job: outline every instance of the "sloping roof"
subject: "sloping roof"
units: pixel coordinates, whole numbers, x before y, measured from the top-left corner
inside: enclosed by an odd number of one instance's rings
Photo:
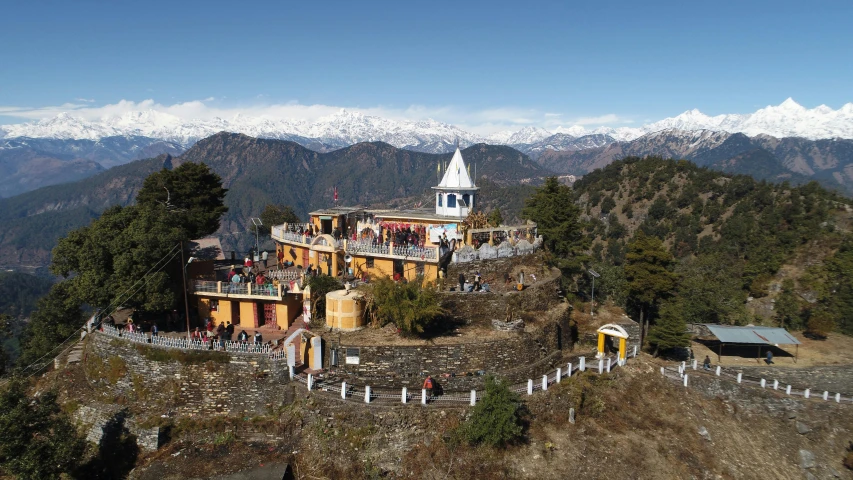
[[[458,146],[438,187],[442,189],[449,188],[453,189],[457,188],[462,189],[476,189],[468,173],[467,169]]]
[[[772,345],[783,344],[799,344],[801,343],[783,328],[774,327],[752,326],[728,326],[705,324],[712,334],[716,337],[723,343],[758,344],[768,344]]]

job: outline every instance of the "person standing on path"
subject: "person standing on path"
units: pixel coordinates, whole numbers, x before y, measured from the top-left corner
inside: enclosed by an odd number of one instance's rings
[[[703,365],[704,370],[711,370],[711,361],[709,356],[707,354],[704,360]]]
[[[426,391],[427,393],[427,403],[431,400],[433,393],[434,388],[434,384],[432,379],[430,375],[427,375],[427,376],[424,382],[423,387]]]
[[[459,290],[460,292],[464,292],[465,282],[466,281],[464,273],[460,273],[459,276]]]

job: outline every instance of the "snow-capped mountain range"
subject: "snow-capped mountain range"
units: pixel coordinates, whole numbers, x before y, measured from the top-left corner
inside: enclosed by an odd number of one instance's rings
[[[840,138],[853,138],[853,102],[835,110],[823,105],[808,110],[789,98],[777,106],[768,106],[750,114],[733,114],[710,116],[694,109],[673,117],[639,127],[600,128],[588,129],[581,126],[559,127],[551,131],[537,127],[525,127],[517,131],[505,131],[486,136],[477,135],[452,125],[432,120],[416,121],[397,121],[346,110],[312,121],[237,115],[230,119],[185,119],[155,110],[135,111],[91,121],[74,116],[73,112],[34,122],[0,126],[0,138],[45,138],[71,140],[98,140],[109,137],[141,136],[179,144],[186,148],[201,139],[221,131],[241,133],[255,137],[291,140],[304,144],[321,144],[331,149],[368,141],[383,141],[398,147],[430,152],[447,152],[457,141],[464,146],[479,143],[514,145],[547,145],[549,149],[559,150],[598,147],[607,142],[632,140],[652,132],[673,129],[691,131],[704,130],[746,134],[752,136],[763,134],[775,137],[801,137],[809,139]],[[596,136],[579,143],[573,141],[590,135]]]

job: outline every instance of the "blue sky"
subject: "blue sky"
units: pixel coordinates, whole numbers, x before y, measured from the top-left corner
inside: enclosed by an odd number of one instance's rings
[[[836,108],[853,100],[853,1],[787,2],[687,2],[672,2],[269,2],[12,2],[0,17],[0,41],[5,47],[0,63],[0,122],[12,123],[55,114],[58,110],[113,105],[122,100],[137,102],[150,99],[163,106],[195,101],[227,113],[267,105],[292,104],[355,108],[412,118],[431,117],[454,124],[597,123],[614,126],[643,123],[697,108],[708,114],[747,113],[792,97],[807,108],[823,104]]]

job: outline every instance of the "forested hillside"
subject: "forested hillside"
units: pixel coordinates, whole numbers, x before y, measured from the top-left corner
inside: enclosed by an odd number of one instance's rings
[[[599,293],[637,310],[639,275],[650,276],[649,285],[660,282],[660,294],[640,302],[654,316],[670,313],[692,322],[715,322],[739,324],[762,322],[797,329],[812,325],[818,334],[830,324],[853,335],[853,287],[845,274],[852,271],[849,223],[852,214],[847,200],[812,183],[797,187],[761,182],[744,175],[733,176],[699,167],[686,161],[634,157],[617,161],[584,177],[574,185],[577,202],[584,212],[588,232],[593,238],[593,265],[603,275],[596,286]],[[652,262],[673,275],[651,278],[652,274],[630,271],[646,257],[656,257]],[[832,289],[839,293],[851,291],[851,296],[822,294]],[[589,291],[583,279],[579,291]],[[797,268],[783,268],[791,263]]]
[[[255,238],[249,228],[249,218],[259,216],[267,204],[290,205],[301,218],[311,210],[333,205],[334,189],[338,188],[338,205],[384,205],[394,199],[424,196],[439,180],[440,170],[451,158],[452,154],[438,155],[403,150],[381,142],[364,143],[327,153],[314,152],[294,142],[254,138],[238,134],[221,133],[200,141],[178,158],[165,155],[120,166],[81,181],[41,189],[0,201],[0,219],[5,227],[0,234],[0,257],[3,265],[17,268],[45,266],[49,261],[50,251],[60,237],[69,231],[89,223],[109,206],[131,204],[145,177],[164,167],[170,168],[185,162],[206,163],[222,177],[224,186],[230,190],[225,200],[229,210],[218,233],[226,250],[248,248]],[[509,147],[479,144],[462,151],[472,175],[489,184],[493,199],[509,198],[506,202],[491,200],[497,205],[518,211],[525,189],[512,193],[522,179],[542,177],[550,173],[521,153]]]

